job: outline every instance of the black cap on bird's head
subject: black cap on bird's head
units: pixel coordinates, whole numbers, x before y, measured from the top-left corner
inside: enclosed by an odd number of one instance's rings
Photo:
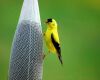
[[[50,19],[47,19],[46,23],[52,22],[52,18],[48,18]]]
[[[51,28],[57,28],[57,24],[56,20],[52,18],[48,18],[45,23],[46,23],[47,26]]]

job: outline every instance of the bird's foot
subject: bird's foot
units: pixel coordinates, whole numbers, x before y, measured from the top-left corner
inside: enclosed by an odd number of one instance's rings
[[[43,61],[46,56],[43,52]]]
[[[45,36],[45,33],[42,33],[43,36]]]
[[[43,52],[43,57],[42,55],[43,59],[44,60],[46,56],[50,54],[50,50],[48,54],[44,54]]]

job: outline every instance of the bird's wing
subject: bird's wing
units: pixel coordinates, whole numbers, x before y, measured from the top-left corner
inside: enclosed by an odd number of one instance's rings
[[[51,40],[57,52],[59,60],[60,60],[61,64],[63,64],[61,54],[61,48],[60,47],[58,34],[56,34],[52,33],[51,36]]]

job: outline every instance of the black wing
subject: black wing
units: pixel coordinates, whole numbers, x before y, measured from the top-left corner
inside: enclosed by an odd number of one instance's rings
[[[61,50],[60,45],[54,38],[53,32],[51,35],[51,39],[54,46],[57,51],[58,57],[61,63],[62,65],[63,63],[61,54]]]

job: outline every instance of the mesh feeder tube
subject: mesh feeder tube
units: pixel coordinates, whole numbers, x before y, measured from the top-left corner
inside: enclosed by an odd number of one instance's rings
[[[11,54],[9,70],[9,80],[42,80],[42,71],[43,67],[42,66],[43,60],[42,56],[43,51],[42,47],[43,49],[42,33],[40,17],[38,4],[38,0],[24,0],[21,12],[19,19],[19,20],[16,30],[13,41],[12,45]]]

